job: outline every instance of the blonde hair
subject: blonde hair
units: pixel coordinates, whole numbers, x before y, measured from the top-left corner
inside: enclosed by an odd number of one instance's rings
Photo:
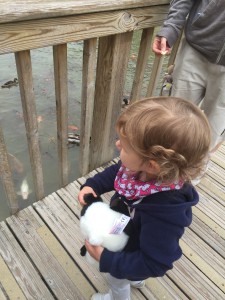
[[[204,168],[209,150],[211,138],[211,133],[209,124],[203,112],[196,106],[190,102],[179,98],[171,97],[153,97],[137,101],[129,106],[119,117],[116,124],[116,129],[121,138],[125,138],[130,145],[143,161],[153,160],[159,164],[160,168],[160,173],[157,180],[169,183],[179,179],[187,181],[192,179],[199,175]]]

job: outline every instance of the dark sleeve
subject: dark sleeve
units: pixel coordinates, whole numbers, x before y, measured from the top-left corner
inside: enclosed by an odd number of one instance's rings
[[[176,41],[185,23],[187,16],[189,13],[195,1],[191,0],[173,0],[172,2],[171,0],[171,5],[166,19],[163,25],[160,30],[157,34],[159,36],[165,37],[167,40],[170,47],[172,47]]]
[[[164,220],[156,219],[150,217],[150,219],[145,218],[141,221],[140,246],[136,251],[130,252],[125,251],[117,252],[112,252],[105,249],[103,251],[100,260],[100,271],[109,273],[113,276],[120,279],[141,280],[151,277],[156,277],[163,276],[168,270],[172,269],[174,261],[180,258],[182,254],[179,244],[179,240],[184,231],[184,227],[180,226],[173,226]]]
[[[118,163],[113,165],[107,168],[103,171],[102,172],[97,174],[92,177],[87,179],[84,185],[81,186],[81,190],[84,186],[88,186],[90,187],[99,195],[114,190],[114,181],[119,169],[120,168],[121,162]]]

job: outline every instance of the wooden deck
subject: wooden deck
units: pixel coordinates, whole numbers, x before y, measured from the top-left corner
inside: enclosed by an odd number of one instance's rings
[[[15,300],[32,299],[44,299],[49,300],[53,299],[68,300],[76,299],[80,300],[87,299],[97,290],[103,292],[107,290],[105,275],[89,267],[78,252],[83,242],[79,232],[79,220],[80,206],[77,201],[79,187],[85,179],[81,178],[61,189],[15,215],[0,223],[1,230],[0,235],[0,299],[11,299]],[[199,300],[204,299],[211,300],[225,299],[225,192],[225,145],[223,145],[213,157],[208,171],[197,188],[201,197],[200,203],[193,210],[194,216],[192,225],[186,231],[181,243],[184,255],[179,261],[175,263],[174,269],[162,278],[147,280],[147,285],[142,291],[132,289],[132,300],[150,299],[190,299]],[[103,170],[99,168],[90,175]],[[106,202],[110,195],[105,195]]]

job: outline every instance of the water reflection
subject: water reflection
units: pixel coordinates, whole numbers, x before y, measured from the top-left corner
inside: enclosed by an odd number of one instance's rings
[[[53,58],[52,47],[47,47],[41,49],[31,50],[32,67],[37,116],[43,167],[45,194],[47,195],[55,191],[59,188],[57,149],[56,115]],[[28,149],[22,109],[20,98],[19,88],[17,84],[9,88],[0,88],[0,119],[8,152],[16,159],[10,159],[16,191],[17,190],[20,209],[32,204],[35,200],[30,163],[28,157]],[[68,44],[68,96],[69,100],[68,131],[75,135],[79,134],[80,120],[80,116],[82,69],[83,42],[77,42]],[[128,100],[131,91],[141,34],[137,32],[134,36],[134,39],[131,50],[126,81],[124,89],[124,95]],[[1,68],[0,85],[17,77],[14,55],[12,54],[0,55],[0,64]],[[72,147],[68,147],[69,157],[69,181],[73,181],[80,176],[79,171],[79,143],[74,143]],[[10,213],[6,200],[2,185],[0,183],[0,220],[4,220]],[[152,64],[153,57],[150,57],[146,70],[145,79],[143,87],[143,97],[145,96],[150,72]],[[19,161],[24,171],[20,173],[15,170],[15,161]],[[25,200],[21,188],[23,183],[23,189],[28,192],[28,196]]]

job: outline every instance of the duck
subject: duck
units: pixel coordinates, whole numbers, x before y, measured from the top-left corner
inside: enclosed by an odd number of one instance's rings
[[[170,96],[171,94],[172,86],[173,82],[173,78],[172,74],[173,76],[174,65],[170,65],[167,70],[167,71],[164,76],[163,81],[162,87],[160,92],[160,96]]]
[[[79,145],[80,143],[80,135],[75,133],[68,133],[68,143],[75,144]]]
[[[122,101],[122,108],[126,107],[129,103],[130,102],[129,97],[129,96],[124,95]]]
[[[4,83],[1,87],[4,88],[11,88],[13,86],[17,86],[18,84],[18,79],[16,78],[15,77],[13,81],[11,80]]]

